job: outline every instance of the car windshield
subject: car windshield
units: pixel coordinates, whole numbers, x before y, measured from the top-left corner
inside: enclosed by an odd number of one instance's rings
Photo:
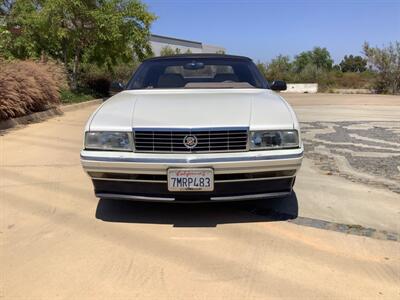
[[[262,76],[253,62],[248,59],[241,58],[183,57],[175,58],[170,58],[154,59],[143,62],[127,85],[125,89],[159,89],[182,88],[245,88],[268,88],[268,84]]]

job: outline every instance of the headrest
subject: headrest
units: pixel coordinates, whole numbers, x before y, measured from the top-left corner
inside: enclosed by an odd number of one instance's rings
[[[185,83],[183,76],[179,74],[171,73],[167,73],[169,74],[164,74],[160,76],[158,80],[157,87],[162,88],[175,88],[182,87],[186,84]]]
[[[218,73],[220,74],[216,74],[214,78],[215,81],[218,82],[230,81],[237,82],[239,81],[237,76],[235,74],[223,73]]]

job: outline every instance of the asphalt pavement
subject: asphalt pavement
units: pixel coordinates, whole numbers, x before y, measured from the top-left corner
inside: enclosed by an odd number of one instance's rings
[[[93,194],[91,182],[80,166],[79,153],[82,146],[84,124],[96,105],[85,107],[45,121],[0,133],[0,195],[1,211],[0,234],[0,297],[6,299],[262,299],[281,297],[301,299],[342,298],[394,299],[400,297],[400,159],[400,97],[361,95],[307,95],[285,94],[285,98],[292,103],[302,124],[306,152],[304,164],[298,176],[293,196],[282,200],[199,205],[155,204],[98,200]]]

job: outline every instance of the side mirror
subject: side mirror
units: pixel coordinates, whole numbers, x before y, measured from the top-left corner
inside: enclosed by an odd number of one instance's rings
[[[110,86],[110,90],[111,94],[115,94],[120,92],[124,90],[125,87],[123,83],[119,82],[112,82]]]
[[[282,91],[287,89],[287,86],[285,81],[280,80],[277,80],[273,81],[271,85],[271,89],[277,91]]]

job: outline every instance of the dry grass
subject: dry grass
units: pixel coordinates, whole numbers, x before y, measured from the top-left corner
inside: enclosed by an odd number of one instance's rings
[[[34,112],[43,111],[60,104],[60,96],[59,92],[61,88],[67,87],[66,75],[61,66],[53,62],[41,63],[30,61],[19,61],[15,62],[0,62],[0,120],[4,120],[27,115]]]

